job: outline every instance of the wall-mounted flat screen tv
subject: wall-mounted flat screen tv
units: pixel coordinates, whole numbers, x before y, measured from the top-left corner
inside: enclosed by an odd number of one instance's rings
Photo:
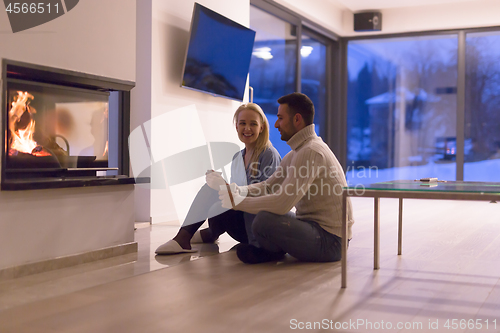
[[[195,2],[191,25],[189,41],[185,59],[181,86],[187,88],[235,100],[242,101],[244,96],[246,83],[256,32]]]

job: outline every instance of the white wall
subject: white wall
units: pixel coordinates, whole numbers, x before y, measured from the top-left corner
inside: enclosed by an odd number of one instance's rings
[[[500,1],[494,0],[478,0],[480,1],[462,2],[451,5],[449,4],[443,4],[427,6],[386,9],[382,10],[382,33],[393,33],[434,30],[439,30],[496,26],[500,25]],[[353,27],[353,16],[349,14],[344,15],[343,28],[343,34],[347,36],[369,34],[373,33],[362,33],[354,32]]]
[[[136,13],[137,17],[136,32],[136,69],[136,85],[131,94],[131,122],[130,126],[131,130],[135,129],[146,124],[151,118],[151,104],[152,50],[152,0],[136,0]],[[145,222],[150,221],[150,208],[151,204],[150,185],[147,184],[136,185],[135,192],[135,220],[139,222]],[[138,174],[133,176],[139,176]]]
[[[374,7],[365,10],[380,10],[382,14],[382,32],[355,32],[353,28],[353,12],[332,0],[275,0],[275,2],[285,6],[320,24],[341,36],[355,36],[418,31],[495,26],[500,25],[500,0],[479,0],[467,2],[459,2],[455,4],[442,4],[401,8],[380,9],[376,7],[376,1],[372,2]]]
[[[239,144],[232,122],[233,113],[241,103],[186,89],[180,87],[183,65],[187,44],[194,1],[160,0],[153,0],[152,17],[152,75],[151,132],[149,140],[153,153],[153,161],[161,163],[162,158],[199,146],[211,141],[225,141]],[[174,187],[168,186],[168,180],[161,172],[152,175],[151,214],[153,223],[162,222],[177,224],[181,223],[188,208],[197,191],[204,184],[204,177]],[[249,0],[200,0],[199,3],[245,26],[249,26]],[[163,126],[164,121],[167,125]]]
[[[134,221],[133,202],[133,186],[129,185],[120,186],[22,191],[0,191],[0,254],[0,269],[53,258],[95,250],[110,246],[134,241],[133,226]],[[77,6],[64,15],[52,21],[31,29],[13,34],[5,11],[0,10],[0,58],[4,58],[131,81],[135,81],[135,27],[136,13],[135,0],[86,0],[79,2]]]
[[[0,269],[71,255],[89,252],[134,241],[133,196],[133,185],[111,186],[21,191],[0,191],[0,227],[2,231],[0,235],[0,253],[5,254],[0,257]]]
[[[82,0],[69,12],[54,20],[34,28],[13,34],[5,11],[0,9],[0,57],[77,71],[119,79],[135,81],[135,0]]]
[[[273,0],[277,3],[295,12],[300,14],[310,20],[339,35],[342,35],[343,31],[343,18],[345,7],[334,3],[334,1],[324,0]]]

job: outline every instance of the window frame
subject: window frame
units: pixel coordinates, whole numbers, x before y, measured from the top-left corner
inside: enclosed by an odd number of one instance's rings
[[[340,113],[343,130],[341,133],[342,137],[338,138],[343,146],[343,150],[342,155],[338,156],[340,162],[344,169],[346,169],[347,155],[347,88],[348,81],[347,62],[347,52],[349,41],[384,39],[411,37],[416,37],[446,35],[456,35],[458,40],[457,69],[457,106],[456,139],[456,180],[461,181],[464,179],[464,167],[465,159],[464,155],[465,133],[465,97],[466,93],[465,89],[466,85],[466,37],[468,33],[487,32],[500,32],[500,26],[494,26],[490,27],[473,28],[455,29],[430,30],[414,32],[396,33],[342,37],[339,44],[340,48],[339,52],[342,63],[342,75],[339,93],[342,99]]]
[[[341,64],[338,57],[340,48],[339,43],[341,39],[338,35],[301,15],[296,13],[285,7],[272,1],[266,0],[250,0],[250,5],[255,7],[295,26],[296,26],[297,43],[295,81],[296,91],[301,93],[301,56],[300,52],[302,45],[302,37],[303,33],[307,34],[325,45],[327,50],[326,58],[327,84],[326,91],[327,89],[325,108],[325,125],[321,130],[320,135],[338,157],[346,154],[342,150],[345,150],[337,133],[341,133],[342,129],[341,116],[341,107],[340,95],[341,75],[335,75],[336,71],[339,74],[341,70]]]

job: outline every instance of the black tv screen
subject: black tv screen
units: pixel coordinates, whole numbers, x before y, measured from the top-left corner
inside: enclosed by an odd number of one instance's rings
[[[245,89],[255,37],[255,31],[237,23],[195,2],[191,25],[190,36],[185,61],[181,86],[187,88],[207,93],[240,101],[243,100]]]

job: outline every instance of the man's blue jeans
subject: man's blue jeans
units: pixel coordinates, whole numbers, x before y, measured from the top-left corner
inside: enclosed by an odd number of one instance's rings
[[[302,261],[315,262],[331,262],[341,260],[341,238],[324,230],[316,222],[300,220],[296,218],[295,213],[291,212],[284,215],[279,215],[261,210],[256,216],[253,222],[252,229],[255,237],[262,248],[272,252],[285,252]]]

